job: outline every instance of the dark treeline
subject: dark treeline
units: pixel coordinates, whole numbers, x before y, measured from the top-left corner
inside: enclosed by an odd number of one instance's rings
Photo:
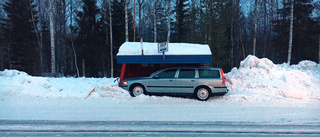
[[[0,15],[0,70],[13,69],[24,71],[32,75],[57,76],[68,76],[109,77],[111,72],[111,53],[110,49],[111,43],[110,34],[112,34],[112,42],[114,69],[115,76],[119,76],[121,64],[116,64],[116,55],[121,44],[126,41],[125,5],[127,4],[128,26],[128,41],[140,41],[141,36],[145,42],[153,42],[192,43],[209,44],[213,57],[212,66],[221,67],[227,72],[233,67],[238,67],[239,63],[248,55],[253,54],[258,57],[266,57],[277,63],[287,62],[289,41],[291,0],[251,0],[249,4],[243,5],[244,1],[236,0],[111,0],[109,10],[109,0],[5,0],[1,2]],[[318,16],[320,11],[320,2],[311,0],[295,0],[293,14],[293,35],[291,64],[295,64],[302,60],[311,60],[319,63],[320,32],[319,28],[320,20]],[[50,10],[53,15],[53,21],[54,35],[50,34]],[[54,56],[55,74],[52,74],[52,58]],[[50,36],[54,36],[54,49],[52,46]],[[113,23],[110,24],[110,17]]]

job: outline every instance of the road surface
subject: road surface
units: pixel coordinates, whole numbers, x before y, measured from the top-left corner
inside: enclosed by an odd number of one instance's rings
[[[312,136],[316,137],[320,136],[320,123],[290,124],[277,124],[242,122],[223,122],[215,121],[217,122],[177,121],[58,121],[36,120],[0,120],[0,136],[182,136],[249,136],[300,136]]]

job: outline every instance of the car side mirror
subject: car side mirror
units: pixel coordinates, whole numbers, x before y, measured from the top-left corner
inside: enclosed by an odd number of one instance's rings
[[[160,77],[157,75],[156,75],[152,78],[157,79]]]

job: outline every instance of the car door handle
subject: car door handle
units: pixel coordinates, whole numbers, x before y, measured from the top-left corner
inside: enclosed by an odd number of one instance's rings
[[[171,82],[174,80],[169,80]]]
[[[191,80],[191,82],[195,82],[195,80]]]

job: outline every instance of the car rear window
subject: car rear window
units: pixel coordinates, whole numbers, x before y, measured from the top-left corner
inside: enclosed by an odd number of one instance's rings
[[[179,76],[179,78],[194,78],[195,76],[195,70],[193,69],[180,69]]]
[[[199,74],[199,78],[220,78],[220,74],[219,70],[210,70],[204,69],[200,69],[198,70]]]
[[[174,78],[175,74],[177,69],[168,69],[170,70],[166,70],[162,72],[161,72],[158,74],[158,78]]]

